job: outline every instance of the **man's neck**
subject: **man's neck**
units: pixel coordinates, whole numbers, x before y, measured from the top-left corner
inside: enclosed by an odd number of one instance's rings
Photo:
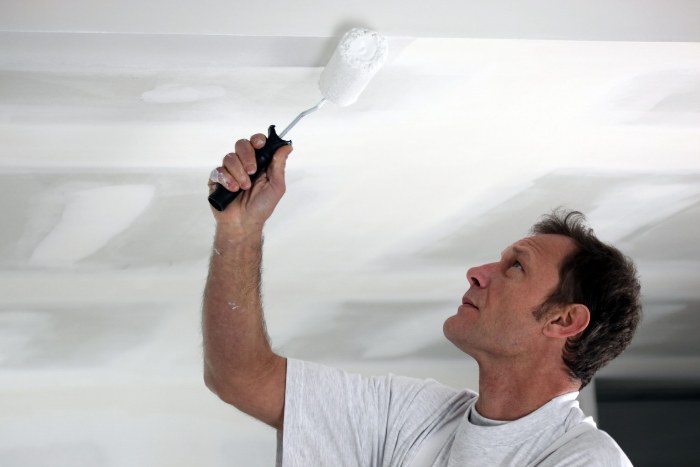
[[[484,417],[495,420],[515,420],[523,417],[535,411],[557,396],[579,390],[579,384],[571,381],[561,369],[552,369],[542,365],[521,366],[515,367],[511,365],[507,367],[495,364],[487,365],[479,363],[479,397],[476,403],[476,410]]]

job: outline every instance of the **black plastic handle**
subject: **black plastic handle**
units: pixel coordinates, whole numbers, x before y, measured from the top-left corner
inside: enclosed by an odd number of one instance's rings
[[[275,130],[275,125],[270,125],[266,144],[261,148],[255,150],[257,168],[255,173],[250,178],[253,183],[261,173],[265,172],[272,160],[274,154],[280,147],[291,144],[291,141],[284,140],[279,137]],[[232,192],[228,190],[221,184],[217,184],[215,191],[207,198],[210,204],[219,211],[223,211],[243,190]]]

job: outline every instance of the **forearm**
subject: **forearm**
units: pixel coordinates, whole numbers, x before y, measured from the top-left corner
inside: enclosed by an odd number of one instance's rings
[[[243,229],[220,225],[217,228],[204,295],[202,323],[204,342],[204,368],[207,384],[216,386],[218,392],[256,378],[271,366],[275,357],[271,349],[265,327],[260,292],[260,281],[262,253],[262,231],[255,229]]]

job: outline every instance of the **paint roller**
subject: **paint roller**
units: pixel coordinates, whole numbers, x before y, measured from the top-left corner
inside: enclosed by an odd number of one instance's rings
[[[275,130],[275,125],[270,125],[265,146],[255,150],[257,169],[251,177],[252,182],[261,174],[265,172],[276,150],[292,142],[281,139],[304,117],[320,108],[329,100],[340,106],[347,106],[355,102],[374,75],[385,62],[388,51],[388,40],[376,32],[362,28],[353,28],[344,35],[321,75],[319,81],[319,89],[323,97],[319,103],[301,113],[278,135]],[[243,191],[230,192],[222,184],[217,184],[215,191],[208,198],[211,205],[219,211],[223,210]]]

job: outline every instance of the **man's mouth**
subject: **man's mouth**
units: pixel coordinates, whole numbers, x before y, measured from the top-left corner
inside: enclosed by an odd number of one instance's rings
[[[462,304],[465,305],[467,305],[477,309],[478,311],[478,308],[472,300],[466,296],[464,296],[462,300]]]

